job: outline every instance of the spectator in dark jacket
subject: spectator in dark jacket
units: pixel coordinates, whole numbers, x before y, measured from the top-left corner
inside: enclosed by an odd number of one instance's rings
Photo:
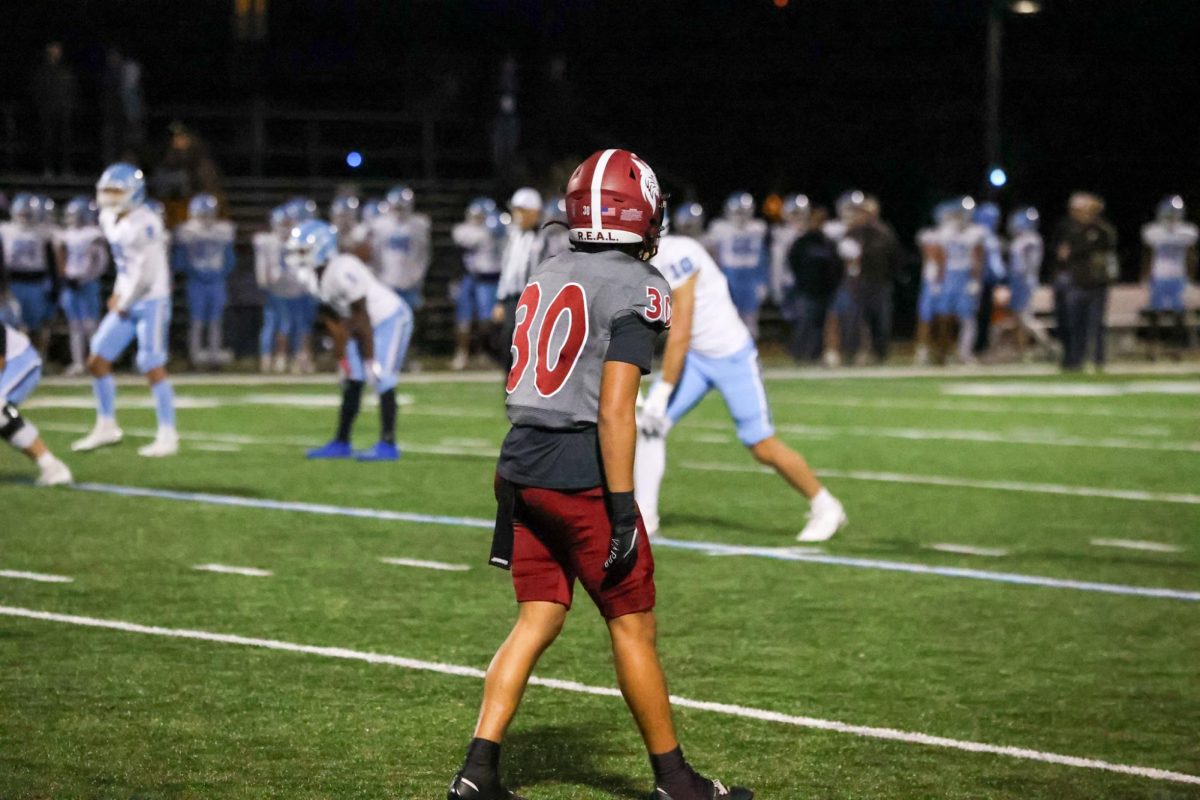
[[[858,273],[851,289],[855,294],[856,315],[841,330],[843,359],[848,363],[859,351],[861,330],[864,323],[868,329],[872,353],[876,361],[883,362],[887,358],[891,333],[893,308],[892,297],[894,281],[901,267],[903,253],[892,227],[880,219],[878,201],[873,197],[867,197],[846,236],[855,243],[857,256],[853,268],[847,271]]]
[[[842,280],[844,267],[837,251],[837,244],[821,230],[828,218],[828,211],[822,207],[812,209],[809,229],[794,241],[787,253],[787,262],[794,276],[794,283],[791,290],[791,305],[796,311],[789,348],[795,360],[803,362],[819,360],[822,353],[825,322],[834,293]]]
[[[60,42],[50,42],[45,49],[45,58],[36,70],[31,87],[40,122],[42,163],[43,169],[47,176],[53,175],[56,169],[64,175],[71,173],[72,119],[77,101],[78,86],[75,74],[63,61],[63,51]]]
[[[1064,345],[1063,370],[1080,370],[1088,354],[1098,370],[1105,361],[1104,343],[1105,328],[1104,323],[1109,285],[1118,275],[1116,231],[1102,215],[1104,203],[1100,197],[1086,192],[1077,192],[1069,199],[1068,216],[1059,226],[1054,237],[1059,276],[1063,281],[1063,295],[1067,333]]]

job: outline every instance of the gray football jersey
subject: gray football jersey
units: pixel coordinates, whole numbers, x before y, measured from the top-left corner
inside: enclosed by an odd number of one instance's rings
[[[513,343],[513,366],[508,379],[507,413],[512,424],[567,429],[597,423],[601,375],[615,322],[628,315],[638,315],[655,329],[664,330],[670,325],[670,287],[655,267],[615,250],[592,253],[568,251],[542,261],[532,272],[517,307]]]

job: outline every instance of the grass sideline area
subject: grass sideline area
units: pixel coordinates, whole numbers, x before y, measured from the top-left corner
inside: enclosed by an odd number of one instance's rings
[[[737,442],[721,401],[712,395],[672,432],[662,499],[664,541],[656,549],[661,651],[674,694],[695,702],[676,713],[684,748],[699,769],[755,788],[760,798],[1200,798],[1200,680],[1200,526],[1200,371],[1164,375],[769,378],[768,391],[780,435],[803,452],[847,505],[852,525],[818,552],[795,549],[806,505],[753,462]],[[127,442],[89,455],[68,448],[93,422],[84,384],[47,381],[22,408],[87,488],[36,491],[28,463],[6,450],[0,465],[0,797],[441,798],[470,736],[482,686],[478,677],[511,624],[514,608],[508,574],[486,566],[494,456],[505,429],[500,381],[425,378],[401,383],[400,441],[406,455],[397,465],[304,461],[303,446],[322,443],[334,426],[336,386],[311,382],[180,382],[181,455],[160,462],[135,455],[154,423],[145,388],[122,385],[117,404]],[[615,686],[604,627],[581,590],[565,632],[542,661],[505,749],[505,777],[532,800],[642,798],[652,789],[648,763],[622,701],[601,691]],[[355,441],[366,447],[377,430],[373,404],[366,404]],[[265,576],[196,569],[204,565],[262,570]]]

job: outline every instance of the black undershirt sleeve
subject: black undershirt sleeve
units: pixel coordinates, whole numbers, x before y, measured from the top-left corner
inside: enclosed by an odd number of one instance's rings
[[[614,320],[611,327],[611,337],[604,361],[616,361],[633,364],[639,368],[644,375],[651,371],[657,338],[660,330],[646,321],[638,313],[629,313]]]

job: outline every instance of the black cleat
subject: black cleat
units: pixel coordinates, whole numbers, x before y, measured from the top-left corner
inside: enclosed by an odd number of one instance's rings
[[[749,789],[738,786],[727,788],[719,781],[706,781],[707,794],[700,796],[699,800],[753,800],[755,794]],[[676,800],[664,788],[657,787],[651,800]]]
[[[464,777],[459,773],[455,777],[450,785],[447,796],[447,800],[526,800],[500,785],[499,780],[485,784],[478,784]]]

